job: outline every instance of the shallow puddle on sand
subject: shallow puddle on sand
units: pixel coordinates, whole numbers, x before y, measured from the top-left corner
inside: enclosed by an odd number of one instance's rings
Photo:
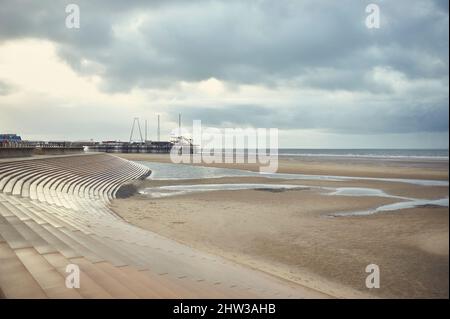
[[[149,196],[151,198],[159,198],[187,194],[197,192],[203,192],[225,190],[258,190],[277,191],[281,192],[286,190],[311,188],[325,191],[324,196],[328,195],[332,196],[373,197],[395,198],[401,201],[392,204],[384,205],[369,210],[346,212],[339,212],[329,215],[333,217],[344,216],[360,216],[369,215],[381,212],[391,212],[409,208],[424,206],[449,207],[448,198],[433,200],[412,198],[390,195],[380,189],[373,188],[351,187],[337,187],[339,188],[283,184],[259,184],[235,183],[233,184],[209,184],[187,185],[177,185],[154,187],[146,188],[140,191],[140,194]],[[148,179],[161,180],[181,180],[214,178],[231,177],[261,177],[291,180],[308,180],[339,181],[343,182],[348,181],[360,180],[373,181],[396,182],[425,186],[449,186],[448,181],[436,180],[401,179],[395,178],[378,178],[339,176],[292,174],[276,173],[264,174],[257,172],[236,169],[208,167],[180,164],[145,162],[141,162],[153,171]]]
[[[154,187],[146,188],[138,192],[141,194],[146,195],[152,198],[157,198],[180,195],[197,192],[219,191],[228,190],[256,190],[279,191],[298,189],[307,189],[311,187],[299,185],[279,184],[260,184],[238,183],[235,184],[208,184],[186,185],[177,185]]]

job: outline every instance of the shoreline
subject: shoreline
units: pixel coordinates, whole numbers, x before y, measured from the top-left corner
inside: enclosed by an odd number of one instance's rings
[[[342,159],[335,161],[321,157],[304,159],[288,158],[278,158],[278,169],[277,173],[321,175],[331,175],[355,177],[396,178],[449,180],[449,176],[448,167],[449,161],[445,160],[403,161],[399,160],[393,161],[386,160],[362,159],[357,158],[347,159]],[[146,161],[146,160],[163,163],[172,163],[169,154],[147,154],[126,153],[113,155],[134,161]],[[223,168],[231,168],[251,171],[255,172],[260,170],[258,163],[213,163],[209,164],[205,163],[187,163],[181,165],[188,165]]]

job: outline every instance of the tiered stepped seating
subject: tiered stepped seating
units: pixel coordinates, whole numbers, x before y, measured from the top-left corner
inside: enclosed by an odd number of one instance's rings
[[[235,264],[221,258],[203,253],[127,223],[107,207],[114,197],[119,187],[127,182],[147,176],[150,172],[145,166],[106,154],[86,155],[53,157],[42,159],[0,162],[0,297],[13,298],[277,298],[322,297],[322,295],[308,289]],[[72,289],[66,287],[66,266],[74,263],[80,267],[80,288]]]

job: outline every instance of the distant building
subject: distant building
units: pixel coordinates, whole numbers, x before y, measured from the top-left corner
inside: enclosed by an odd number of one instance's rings
[[[22,140],[20,136],[16,134],[0,134],[0,143],[14,143],[21,142]]]

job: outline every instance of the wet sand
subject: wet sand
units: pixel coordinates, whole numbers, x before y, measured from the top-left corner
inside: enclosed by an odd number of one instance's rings
[[[278,173],[297,173],[306,174],[329,175],[372,177],[399,178],[426,179],[448,180],[449,176],[448,167],[448,161],[444,160],[422,159],[391,159],[355,158],[340,157],[328,158],[307,156],[309,157],[280,157],[278,160]],[[171,163],[170,156],[166,154],[142,154],[131,153],[127,154],[116,154],[121,157],[135,161],[151,161],[165,163]],[[259,165],[251,163],[239,163],[235,164],[217,163],[208,164],[203,163],[195,165],[241,169],[255,171],[259,171]]]
[[[140,187],[153,187],[165,185],[213,183],[263,183],[302,184],[313,188],[281,191],[258,190],[214,191],[155,199],[140,195],[115,200],[112,205],[113,209],[131,223],[194,247],[298,283],[336,297],[348,298],[357,297],[407,298],[448,298],[449,246],[448,208],[428,206],[366,216],[330,217],[332,213],[371,209],[378,206],[398,202],[396,199],[380,197],[328,196],[313,186],[340,187],[365,187],[381,189],[391,195],[431,199],[448,197],[448,187],[438,186],[425,186],[379,181],[349,181],[341,182],[269,179],[260,177],[228,177],[215,179],[180,181],[145,181]],[[327,175],[442,179],[448,179],[448,161],[404,162],[399,161],[373,164],[365,159],[349,165],[347,161],[337,161],[327,164],[330,159],[313,162],[310,158],[306,161],[285,159],[280,162],[280,172],[320,174],[328,164]],[[380,267],[381,278],[379,290],[365,288],[365,267],[373,262]],[[168,162],[168,155],[124,154],[127,159]],[[253,169],[251,164],[232,165],[227,167]]]

